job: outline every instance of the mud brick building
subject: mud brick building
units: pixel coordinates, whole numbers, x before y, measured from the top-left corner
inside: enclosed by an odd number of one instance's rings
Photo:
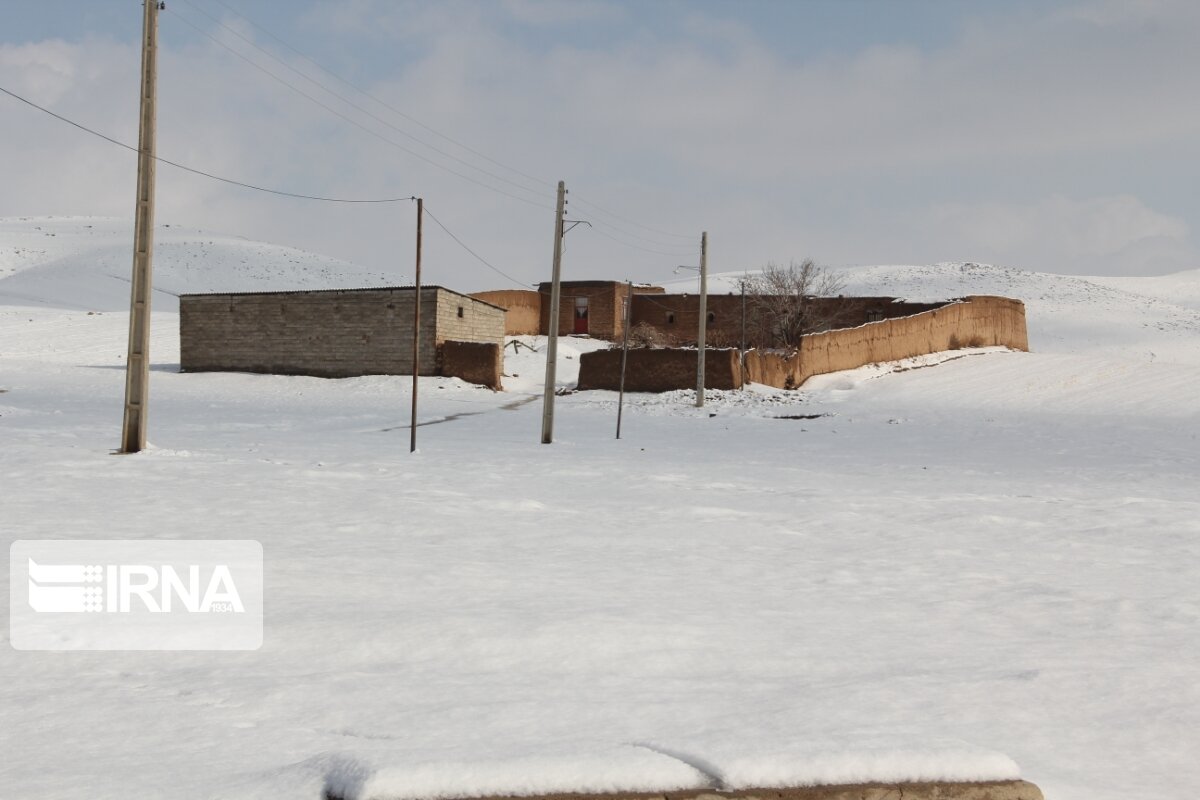
[[[626,302],[632,302],[631,321],[633,327],[653,330],[667,346],[696,344],[699,319],[699,294],[667,294],[663,288],[645,284],[633,284],[631,293],[628,283],[613,281],[563,281],[561,285],[558,313],[560,335],[584,335],[619,342],[624,332]],[[830,329],[852,327],[871,322],[907,316],[939,307],[945,303],[909,303],[890,297],[818,297],[809,300]],[[549,283],[541,283],[538,290],[503,290],[477,293],[471,296],[506,308],[506,335],[548,334],[551,316]],[[736,346],[740,344],[743,326],[743,297],[739,294],[710,294],[707,300],[707,338],[710,345]],[[745,301],[747,346],[765,346],[766,342],[758,342],[758,311],[752,298]]]
[[[597,338],[616,340],[623,335],[626,303],[630,298],[645,294],[662,294],[665,290],[660,287],[637,284],[633,284],[631,296],[629,284],[615,281],[564,281],[560,285],[559,330],[561,335],[584,334]],[[539,286],[541,317],[540,334],[548,334],[551,315],[550,298],[551,284],[545,282]]]
[[[562,281],[560,291],[560,303],[558,311],[560,335],[584,335],[611,340],[618,340],[623,334],[626,303],[631,294],[627,282],[609,281]],[[538,290],[500,290],[475,293],[470,296],[506,308],[506,335],[548,335],[551,316],[550,299],[551,283],[540,283]],[[632,287],[632,295],[663,294],[665,290],[660,287],[635,283]]]

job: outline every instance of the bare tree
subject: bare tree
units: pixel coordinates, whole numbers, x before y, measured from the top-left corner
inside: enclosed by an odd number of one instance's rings
[[[760,346],[788,348],[799,348],[804,335],[832,328],[845,311],[846,303],[839,302],[845,283],[840,276],[815,264],[810,258],[798,263],[792,261],[785,267],[775,263],[768,263],[761,273],[748,279],[746,286],[750,322]]]

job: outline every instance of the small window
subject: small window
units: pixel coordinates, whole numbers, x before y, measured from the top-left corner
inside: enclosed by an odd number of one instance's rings
[[[675,313],[667,313],[666,318],[667,324],[675,324]]]
[[[876,322],[884,320],[884,315],[882,311],[878,310],[869,310],[867,313],[867,322]]]
[[[457,307],[457,317],[459,318],[463,318],[464,316],[464,307],[460,305],[460,306]]]
[[[707,312],[707,323],[711,323],[715,322],[715,313],[711,312]]]

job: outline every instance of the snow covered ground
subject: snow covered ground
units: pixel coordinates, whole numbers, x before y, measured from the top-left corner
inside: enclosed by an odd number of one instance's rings
[[[4,538],[258,538],[266,550],[266,643],[257,653],[0,652],[0,795],[42,798],[313,798],[326,788],[352,798],[934,778],[1028,778],[1055,800],[1186,796],[1200,784],[1200,451],[1200,312],[1180,298],[1197,296],[1200,273],[1120,283],[972,265],[857,269],[851,290],[925,297],[999,292],[1027,301],[1033,354],[970,350],[816,378],[796,394],[766,389],[715,394],[698,410],[688,392],[627,397],[623,440],[613,439],[616,395],[596,391],[559,397],[555,445],[539,445],[541,356],[510,346],[504,394],[445,379],[422,379],[420,453],[407,453],[409,378],[337,379],[178,372],[177,317],[166,299],[154,316],[149,451],[117,458],[123,381],[128,226],[101,220],[0,220],[0,386],[0,470]],[[370,284],[368,274],[326,258],[192,231],[182,232],[159,230],[158,285],[169,290]],[[563,339],[558,378],[567,387],[590,340]]]

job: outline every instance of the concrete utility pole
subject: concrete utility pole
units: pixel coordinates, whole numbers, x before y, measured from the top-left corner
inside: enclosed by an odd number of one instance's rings
[[[131,296],[123,425],[120,453],[136,453],[145,448],[149,373],[149,341],[151,302],[155,175],[157,18],[163,4],[156,0],[144,0],[144,11],[139,131],[139,149]]]
[[[418,394],[420,357],[419,344],[420,331],[421,285],[422,234],[423,212],[423,198],[417,198],[416,256],[415,263],[415,284],[413,324],[412,361],[412,389],[410,435],[410,453],[416,451]]]
[[[739,362],[739,367],[744,389],[746,377],[745,359],[746,351],[746,296],[747,282],[744,277],[740,282],[741,296],[741,332]]]
[[[616,439],[621,439],[621,429],[625,380],[629,338],[632,310],[632,281],[627,281],[627,294],[623,330],[622,351],[619,384],[619,398],[616,431]]]
[[[696,407],[703,407],[705,400],[705,360],[707,313],[707,232],[703,232],[701,240],[700,275],[700,292],[699,317],[697,378]]]
[[[542,428],[542,444],[548,444],[553,442],[553,423],[556,377],[557,337],[559,328],[561,267],[564,220],[566,200],[565,182],[559,181],[558,186],[553,255],[552,284],[549,305],[550,310],[549,317]]]

